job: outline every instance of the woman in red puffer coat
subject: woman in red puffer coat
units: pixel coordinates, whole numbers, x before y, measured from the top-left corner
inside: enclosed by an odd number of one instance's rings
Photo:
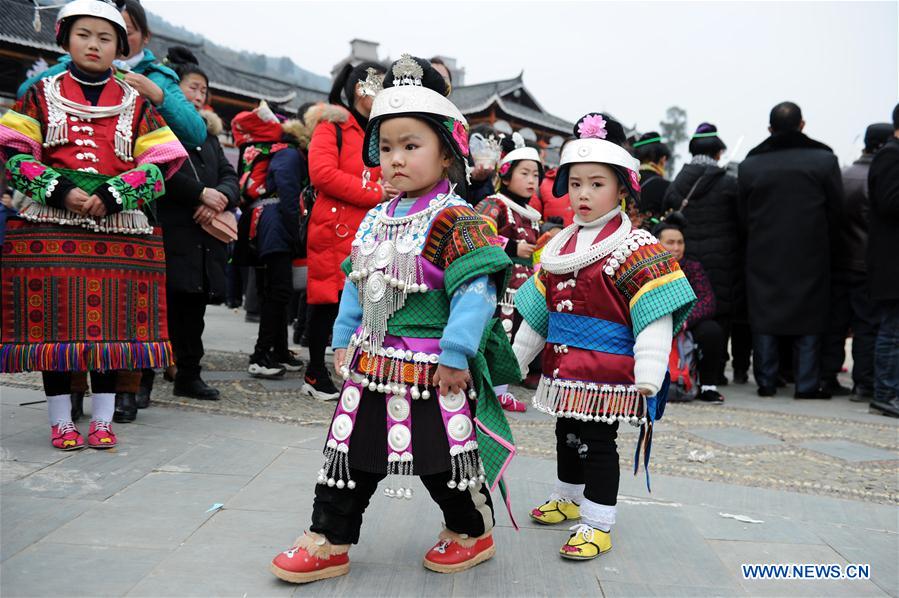
[[[357,228],[367,211],[387,198],[387,193],[380,183],[380,169],[371,169],[370,178],[363,178],[364,167],[362,158],[364,132],[373,97],[366,95],[363,84],[370,68],[383,75],[384,67],[376,63],[363,63],[355,67],[347,65],[336,78],[329,97],[331,105],[319,104],[309,109],[303,117],[307,125],[313,132],[308,153],[310,183],[317,189],[317,198],[310,217],[307,246],[308,266],[307,302],[309,307],[308,330],[310,359],[306,372],[303,391],[320,400],[337,399],[338,393],[325,367],[324,355],[338,309],[338,299],[345,278],[339,266],[349,256]]]

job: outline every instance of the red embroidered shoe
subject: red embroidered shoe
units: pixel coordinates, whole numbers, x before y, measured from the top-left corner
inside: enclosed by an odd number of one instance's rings
[[[508,392],[501,394],[498,398],[500,404],[504,410],[515,412],[526,412],[526,405],[515,398],[513,394]]]
[[[67,422],[59,422],[55,425],[51,427],[51,443],[53,447],[65,451],[82,449],[84,446],[84,439],[72,421]]]
[[[495,553],[495,547],[492,537],[492,531],[479,538],[470,538],[457,534],[445,529],[440,535],[439,541],[425,556],[423,564],[426,569],[441,573],[453,573],[465,570],[475,566],[493,557]]]
[[[95,420],[91,421],[88,439],[88,444],[91,448],[100,449],[108,449],[116,446],[117,440],[116,436],[113,432],[111,426],[111,422],[99,421]]]
[[[300,584],[344,575],[349,572],[350,564],[348,554],[349,545],[332,545],[322,535],[311,533],[306,533],[295,542],[294,546],[276,556],[271,563],[270,570],[277,577],[288,582]]]

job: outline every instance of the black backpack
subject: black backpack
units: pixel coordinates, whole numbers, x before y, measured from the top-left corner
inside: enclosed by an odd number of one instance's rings
[[[306,258],[308,254],[307,252],[308,230],[310,217],[317,197],[317,191],[310,181],[302,190],[300,196],[300,208],[298,228],[297,245],[295,253],[295,257],[302,258]],[[336,133],[336,144],[338,152],[338,159],[342,146],[342,131],[339,125],[333,122]]]

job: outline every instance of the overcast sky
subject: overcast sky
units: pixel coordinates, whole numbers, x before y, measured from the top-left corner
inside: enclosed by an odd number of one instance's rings
[[[736,160],[765,138],[769,108],[783,99],[798,102],[804,113],[807,134],[833,147],[845,165],[857,157],[866,125],[888,120],[899,95],[899,19],[896,2],[527,2],[520,0],[512,2],[352,2],[143,0],[143,5],[163,18],[232,48],[291,58],[302,67],[325,76],[349,51],[348,41],[356,37],[381,42],[381,58],[407,52],[424,57],[440,54],[457,58],[469,84],[513,77],[523,68],[525,84],[546,110],[574,122],[587,111],[605,110],[641,130],[656,129],[668,106],[679,105],[687,111],[690,132],[702,121],[714,122],[732,151],[743,136]]]

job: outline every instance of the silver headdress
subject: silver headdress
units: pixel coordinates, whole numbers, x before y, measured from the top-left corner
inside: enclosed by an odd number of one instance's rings
[[[424,71],[420,64],[408,53],[404,53],[395,63],[392,68],[392,72],[394,77],[394,86],[412,85],[417,86],[422,86],[422,80],[424,76]]]
[[[375,68],[370,67],[366,69],[367,75],[365,80],[360,80],[360,91],[363,96],[374,97],[383,89],[384,74],[378,72]]]

